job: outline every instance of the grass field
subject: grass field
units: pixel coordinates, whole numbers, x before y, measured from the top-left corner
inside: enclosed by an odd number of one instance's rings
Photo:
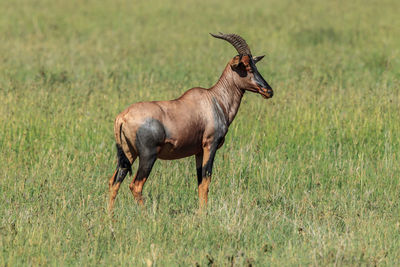
[[[0,266],[43,265],[99,265],[214,266],[367,265],[400,265],[400,21],[398,16],[400,1],[287,1],[146,1],[108,0],[54,1],[2,0],[0,7]],[[144,190],[145,208],[138,208],[128,188],[130,177],[125,180],[116,202],[114,222],[107,214],[108,182],[116,163],[112,121],[116,115],[131,103],[139,101],[173,99],[194,86],[210,87],[216,82],[228,61],[237,53],[228,43],[209,37],[208,32],[236,32],[246,39],[255,55],[268,54],[259,65],[259,70],[274,89],[274,97],[267,101],[258,95],[246,93],[237,117],[231,126],[224,145],[217,153],[207,215],[198,215],[197,183],[193,158],[174,161],[157,161]]]

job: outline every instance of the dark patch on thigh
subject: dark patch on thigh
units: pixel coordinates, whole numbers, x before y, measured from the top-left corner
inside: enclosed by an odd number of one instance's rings
[[[148,157],[157,154],[157,146],[160,146],[164,142],[166,137],[167,137],[165,129],[161,122],[157,120],[152,118],[147,118],[144,122],[137,130],[136,135],[135,145],[139,155],[139,157],[143,156]]]

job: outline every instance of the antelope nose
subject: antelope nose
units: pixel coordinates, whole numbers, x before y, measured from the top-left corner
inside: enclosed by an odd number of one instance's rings
[[[273,95],[274,94],[272,89],[268,89],[267,92],[270,96],[271,98]]]

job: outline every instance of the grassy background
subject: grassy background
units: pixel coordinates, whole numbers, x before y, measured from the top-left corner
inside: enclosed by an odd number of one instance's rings
[[[177,1],[77,0],[71,1],[29,0],[2,0],[0,7],[0,265],[167,265],[303,265],[400,264],[400,122],[400,38],[399,1],[226,1]],[[114,222],[107,215],[107,183],[115,167],[115,152],[113,136],[113,121],[116,115],[131,103],[144,100],[165,100],[177,97],[193,86],[209,87],[215,83],[229,59],[235,55],[235,51],[228,43],[209,37],[208,32],[237,32],[247,40],[254,54],[268,53],[258,69],[275,90],[275,96],[266,102],[260,95],[246,94],[237,117],[231,126],[224,147],[217,152],[207,217],[197,214],[197,192],[194,159],[190,158],[177,161],[157,161],[144,190],[146,201],[144,210],[136,207],[128,187],[130,178],[126,179],[117,199]]]

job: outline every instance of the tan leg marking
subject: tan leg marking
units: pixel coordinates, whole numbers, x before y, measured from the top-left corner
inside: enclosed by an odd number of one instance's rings
[[[206,166],[210,159],[210,149],[206,146],[203,151],[202,169],[202,173],[201,182],[200,180],[198,185],[199,203],[199,207],[200,211],[205,209],[207,205],[208,199],[209,186],[211,182],[211,173],[208,172],[208,170],[204,170]]]
[[[112,177],[110,178],[109,183],[109,192],[111,192],[112,188],[113,185],[116,178],[117,172],[117,171],[116,169]]]
[[[198,187],[199,201],[199,209],[202,210],[207,206],[208,198],[209,186],[211,181],[211,177],[203,177],[202,181]]]
[[[143,205],[143,200],[142,193],[143,187],[147,179],[148,178],[142,178],[142,180],[138,180],[138,182],[136,179],[137,173],[129,186],[134,198],[137,202],[139,205]]]
[[[115,200],[116,197],[120,186],[121,182],[114,184],[115,178],[116,180],[117,171],[118,170],[116,170],[113,175],[109,181],[109,212],[112,212]]]

